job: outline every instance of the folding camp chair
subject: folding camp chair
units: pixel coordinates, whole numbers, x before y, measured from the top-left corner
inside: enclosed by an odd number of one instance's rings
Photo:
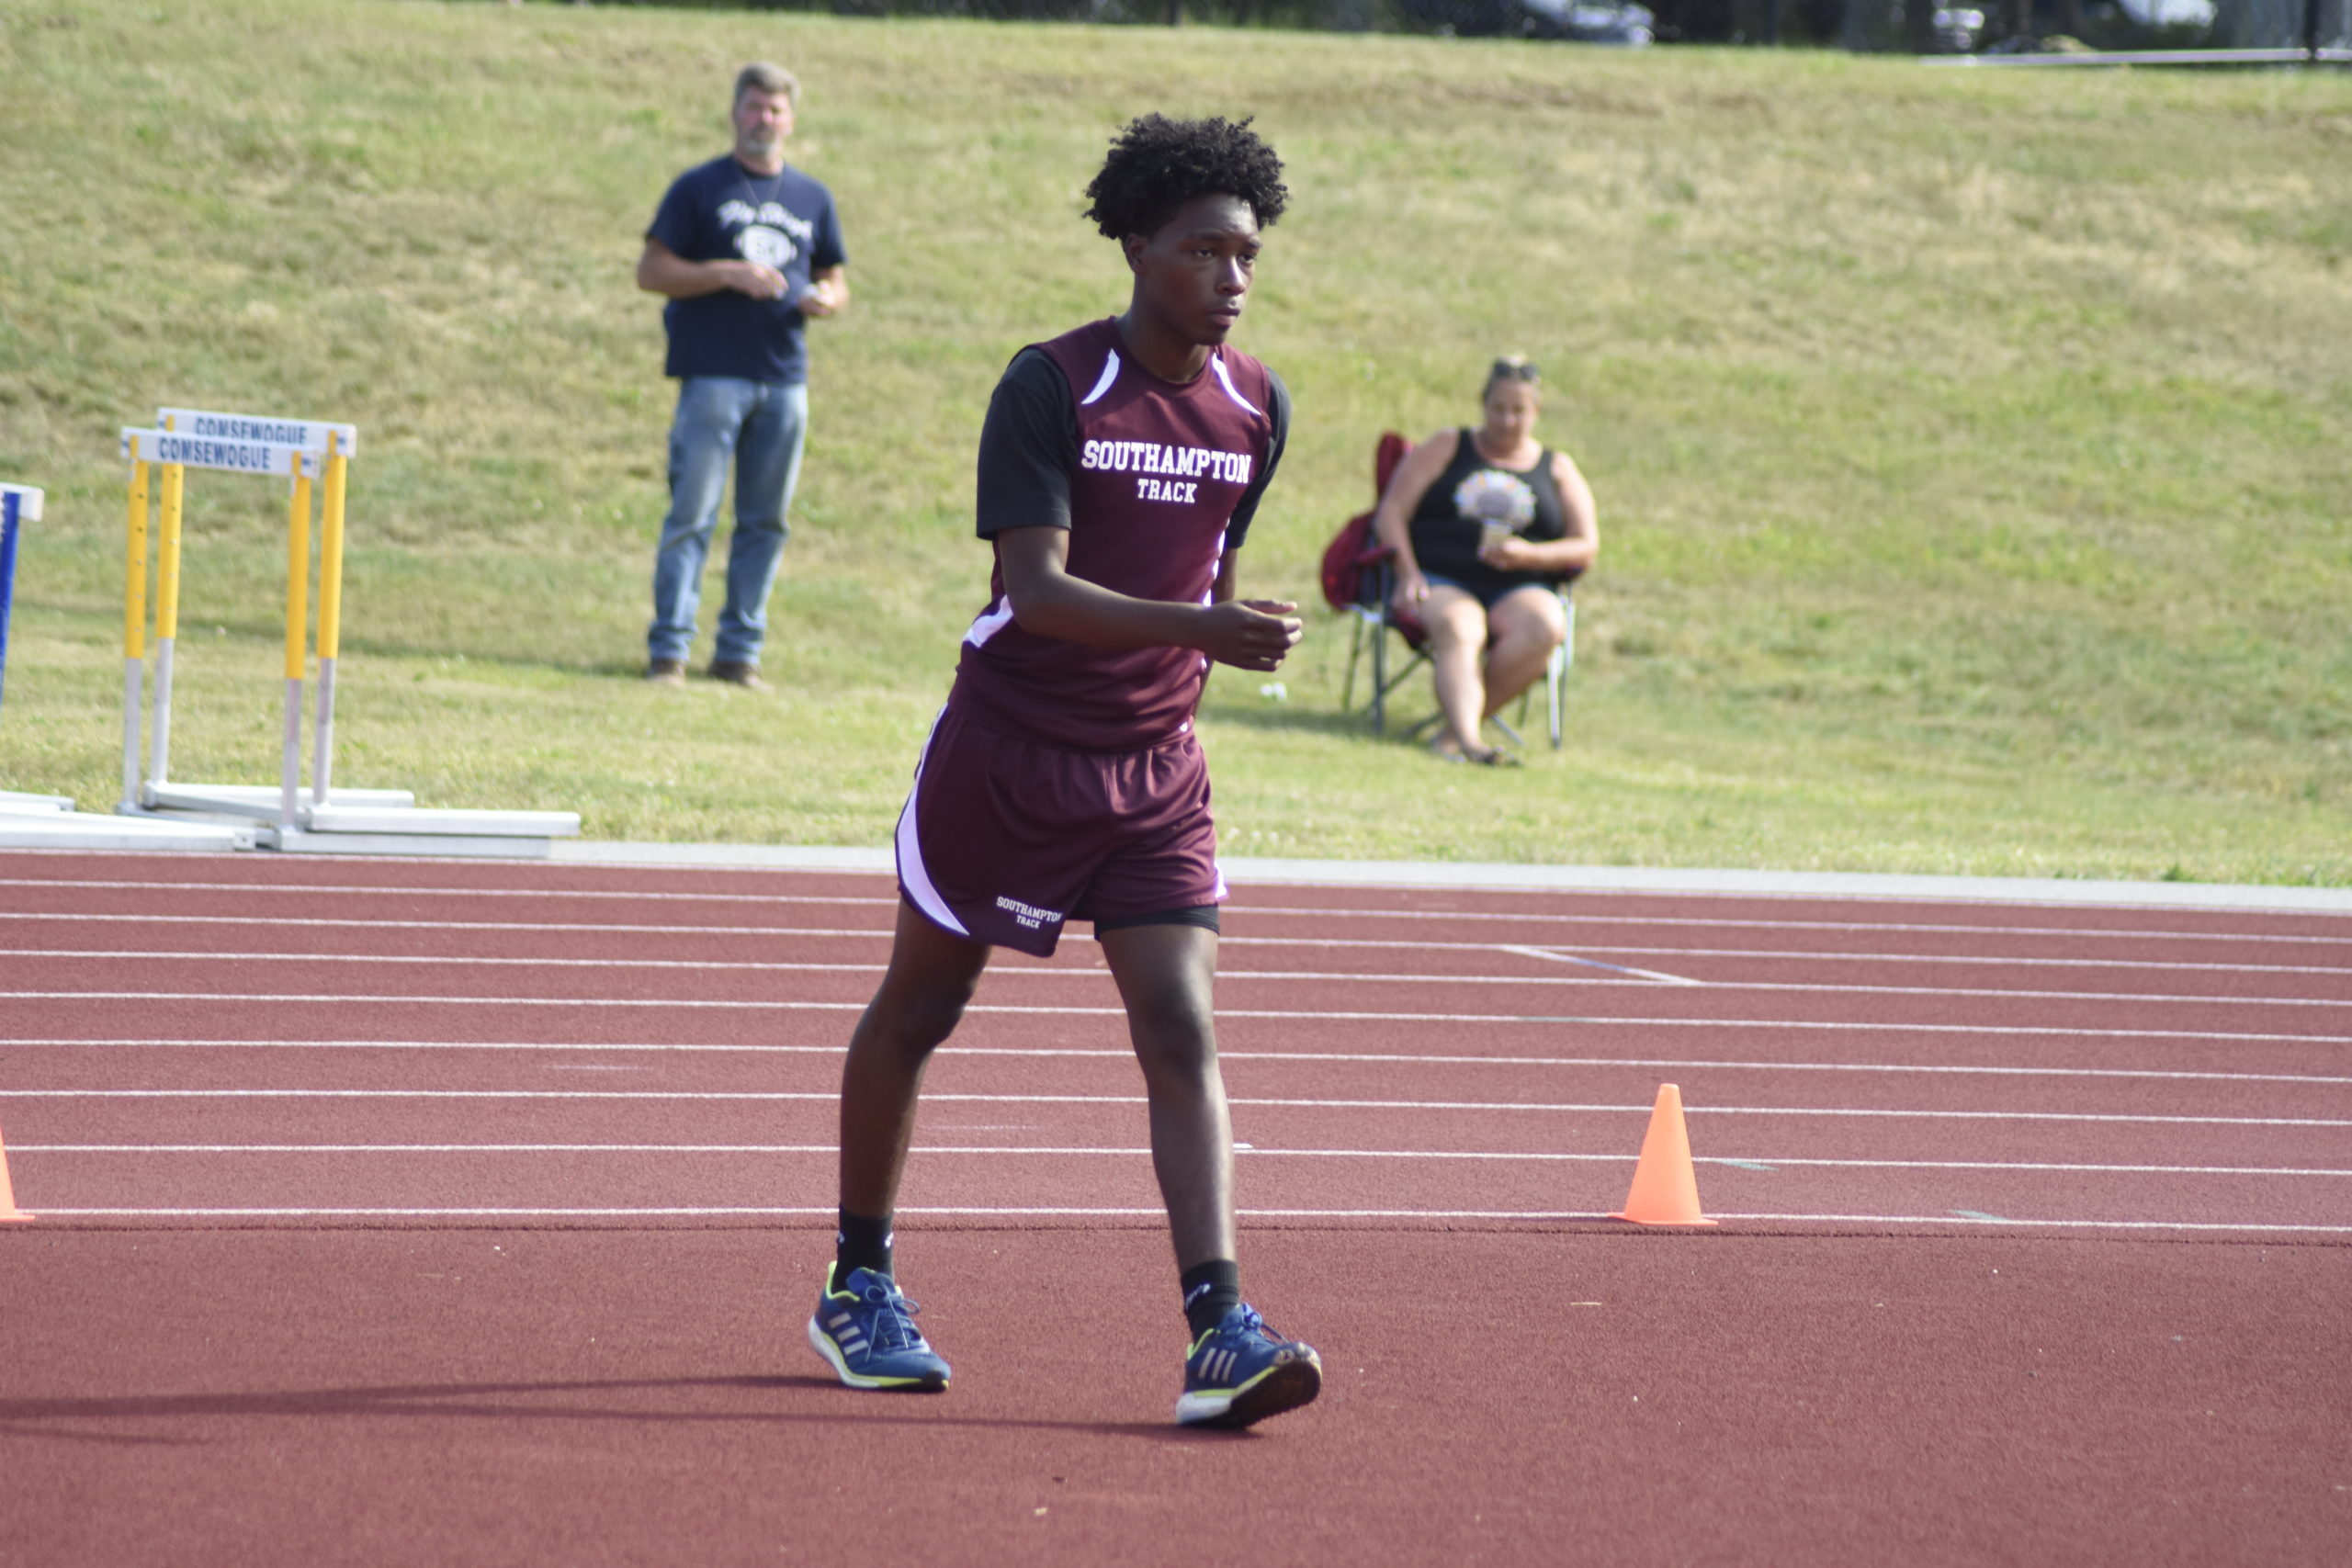
[[[1326,600],[1332,608],[1352,617],[1351,647],[1342,698],[1342,711],[1353,711],[1353,687],[1357,671],[1368,644],[1371,655],[1371,689],[1367,710],[1375,735],[1385,731],[1386,698],[1426,660],[1426,633],[1418,621],[1396,612],[1390,604],[1392,548],[1380,541],[1373,528],[1373,510],[1351,517],[1326,547],[1320,578]],[[1409,447],[1403,435],[1385,431],[1376,443],[1374,466],[1375,502],[1385,492],[1395,469]],[[1393,676],[1388,670],[1387,634],[1393,630],[1402,637],[1411,656]]]
[[[1369,645],[1370,692],[1365,709],[1375,735],[1385,734],[1387,700],[1395,690],[1428,662],[1426,629],[1418,620],[1391,604],[1393,550],[1378,539],[1372,527],[1373,512],[1350,518],[1327,547],[1320,573],[1327,604],[1352,617],[1351,648],[1342,696],[1342,711],[1353,711],[1353,686],[1359,663]],[[1576,620],[1574,604],[1564,585],[1558,592],[1567,636],[1546,661],[1545,681],[1548,735],[1555,750],[1564,744],[1564,682],[1573,661]],[[1374,448],[1375,493],[1382,496],[1409,445],[1396,432],[1384,432]],[[1389,671],[1388,636],[1394,632],[1409,656],[1393,674]],[[1493,719],[1515,745],[1525,746],[1520,731],[1498,714]],[[1533,690],[1532,685],[1520,701],[1516,721],[1524,726]],[[1440,720],[1432,714],[1407,732],[1415,736]]]

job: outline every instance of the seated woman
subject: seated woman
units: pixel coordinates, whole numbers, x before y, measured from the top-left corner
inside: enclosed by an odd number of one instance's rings
[[[1533,435],[1541,406],[1539,371],[1522,357],[1496,360],[1483,392],[1484,420],[1480,428],[1441,431],[1412,449],[1398,466],[1374,515],[1376,536],[1395,550],[1393,604],[1398,613],[1425,626],[1444,728],[1432,744],[1439,756],[1494,765],[1517,761],[1481,740],[1482,722],[1533,683],[1567,632],[1555,588],[1592,565],[1599,544],[1593,495],[1568,457],[1544,447]]]

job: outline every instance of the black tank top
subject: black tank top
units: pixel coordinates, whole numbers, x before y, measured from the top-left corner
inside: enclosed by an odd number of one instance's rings
[[[1494,521],[1532,541],[1555,541],[1566,536],[1566,509],[1554,475],[1552,451],[1546,447],[1531,468],[1515,471],[1488,461],[1479,451],[1472,430],[1462,429],[1453,459],[1423,495],[1409,523],[1409,536],[1416,560],[1424,573],[1445,577],[1470,590],[1502,591],[1528,584],[1550,584],[1559,580],[1559,574],[1531,571],[1504,571],[1487,565],[1476,555],[1486,524]]]

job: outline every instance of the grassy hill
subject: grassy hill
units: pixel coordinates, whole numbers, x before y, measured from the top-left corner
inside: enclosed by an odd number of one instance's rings
[[[1602,504],[1603,562],[1585,585],[1569,747],[1512,774],[1445,768],[1337,713],[1348,625],[1317,613],[1279,702],[1224,671],[1204,713],[1227,848],[1250,852],[2352,882],[2352,78],[2341,73],[1966,73],[1893,60],[1758,51],[1609,51],[1445,39],[874,21],[769,14],[338,0],[10,0],[0,39],[0,475],[50,487],[50,520],[26,538],[0,739],[0,786],[115,796],[122,493],[113,433],[167,401],[357,421],[365,446],[356,479],[339,779],[413,786],[433,804],[572,806],[595,836],[881,843],[986,576],[968,526],[971,449],[989,386],[1014,347],[1123,303],[1116,254],[1076,216],[1107,135],[1136,111],[1251,113],[1288,161],[1295,206],[1273,232],[1245,344],[1282,369],[1298,400],[1293,448],[1249,551],[1249,585],[1313,600],[1313,561],[1335,524],[1368,502],[1372,436],[1464,421],[1492,352],[1529,352],[1553,385],[1545,434],[1577,455]],[[815,327],[814,434],[768,660],[779,694],[638,684],[668,408],[656,303],[629,280],[642,224],[673,173],[720,150],[732,69],[761,55],[792,63],[808,85],[793,156],[835,189],[850,235],[855,310]],[[194,476],[175,773],[220,780],[275,777],[280,494],[266,482]]]

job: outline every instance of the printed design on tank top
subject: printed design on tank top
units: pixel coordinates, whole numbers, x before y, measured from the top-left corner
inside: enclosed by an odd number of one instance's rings
[[[1246,399],[1236,388],[1224,363],[1221,355],[1212,355],[1210,365],[1223,389],[1230,399],[1245,411],[1254,415],[1261,415],[1262,412]]]
[[[1089,394],[1080,400],[1080,407],[1091,406],[1109,391],[1116,379],[1121,365],[1120,357],[1114,349],[1108,353],[1102,373]]]
[[[1489,467],[1472,471],[1457,487],[1453,497],[1459,515],[1483,523],[1498,523],[1519,532],[1536,517],[1537,501],[1533,489],[1521,476]]]
[[[1250,480],[1253,457],[1249,453],[1141,441],[1084,441],[1079,466],[1085,470],[1136,474],[1136,500],[1181,504],[1197,504],[1199,485],[1204,477],[1245,488]],[[1114,386],[1123,365],[1116,349],[1107,351],[1104,366],[1095,384],[1078,406],[1087,408],[1101,400]],[[1235,388],[1221,355],[1212,354],[1209,364],[1220,387],[1233,402],[1253,416],[1262,413]]]
[[[975,648],[984,647],[998,633],[1012,621],[1014,615],[1008,595],[999,597],[989,608],[975,619],[964,640]]]

